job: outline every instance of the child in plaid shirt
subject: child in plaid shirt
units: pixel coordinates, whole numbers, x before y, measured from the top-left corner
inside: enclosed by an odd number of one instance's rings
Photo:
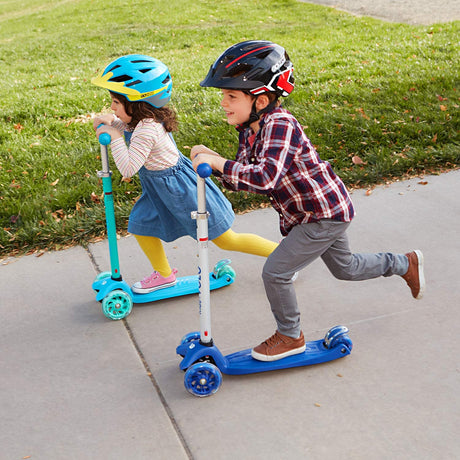
[[[371,254],[353,254],[350,250],[346,231],[354,216],[354,209],[349,195],[342,181],[334,172],[328,162],[322,161],[296,119],[279,104],[279,96],[288,96],[294,87],[293,66],[284,48],[269,41],[247,41],[235,45],[226,50],[211,67],[201,86],[219,88],[222,92],[222,104],[228,123],[235,126],[239,132],[239,147],[235,161],[228,160],[203,145],[194,146],[190,154],[195,168],[201,163],[208,163],[225,186],[230,189],[268,195],[271,203],[280,216],[280,231],[285,237],[265,263],[262,275],[266,292],[277,326],[276,333],[252,350],[253,358],[264,361],[272,361],[305,351],[305,341],[300,324],[300,315],[292,279],[295,273],[320,256],[336,279],[363,280],[383,276],[400,275],[407,282],[414,298],[421,299],[425,286],[422,251],[416,250],[406,254],[385,253]]]

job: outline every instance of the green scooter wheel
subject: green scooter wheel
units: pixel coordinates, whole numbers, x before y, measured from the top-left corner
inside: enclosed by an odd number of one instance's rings
[[[100,273],[96,276],[95,281],[99,281],[103,279],[111,277],[111,272],[105,271]]]
[[[128,316],[132,310],[133,302],[131,296],[127,293],[121,290],[114,290],[105,296],[102,302],[102,310],[105,316],[110,319],[115,320],[119,320],[124,318]]]

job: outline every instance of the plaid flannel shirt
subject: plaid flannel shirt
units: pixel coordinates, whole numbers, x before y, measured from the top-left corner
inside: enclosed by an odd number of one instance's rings
[[[239,147],[235,161],[230,160],[226,161],[221,179],[225,187],[235,191],[245,191],[253,193],[268,195],[272,205],[280,217],[280,231],[285,237],[295,225],[327,219],[350,222],[354,215],[354,209],[349,195],[341,179],[336,175],[327,161],[322,161],[297,120],[285,109],[279,107],[261,117],[259,130],[255,136],[251,128],[243,129],[239,127]]]

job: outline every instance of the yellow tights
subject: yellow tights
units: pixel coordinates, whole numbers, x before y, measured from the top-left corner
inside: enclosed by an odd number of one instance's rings
[[[268,257],[276,248],[278,244],[257,235],[248,233],[235,233],[233,230],[229,229],[221,235],[213,240],[212,240],[220,249],[245,253],[256,255],[264,257]]]
[[[160,275],[164,277],[168,277],[172,272],[172,271],[165,253],[162,242],[159,238],[148,236],[134,235],[138,243],[145,254],[149,260],[154,270],[161,274]]]
[[[229,251],[236,251],[260,256],[264,257],[268,257],[278,245],[278,244],[254,234],[246,233],[236,233],[231,228],[212,241],[221,249]],[[134,235],[138,243],[150,262],[154,270],[160,273],[161,276],[168,277],[172,271],[165,253],[162,242],[159,238],[148,236]]]

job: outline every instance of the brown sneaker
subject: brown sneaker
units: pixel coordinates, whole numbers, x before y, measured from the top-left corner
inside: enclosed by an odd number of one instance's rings
[[[276,331],[275,334],[252,350],[251,354],[254,359],[262,361],[273,361],[281,359],[294,354],[302,353],[306,348],[303,332],[300,333],[300,337],[297,339],[284,335]]]
[[[415,251],[405,254],[409,261],[409,266],[408,270],[405,275],[402,275],[402,277],[410,288],[413,296],[416,300],[422,298],[425,288],[425,280],[424,276],[423,265],[424,261],[422,252],[419,250],[413,250]]]

